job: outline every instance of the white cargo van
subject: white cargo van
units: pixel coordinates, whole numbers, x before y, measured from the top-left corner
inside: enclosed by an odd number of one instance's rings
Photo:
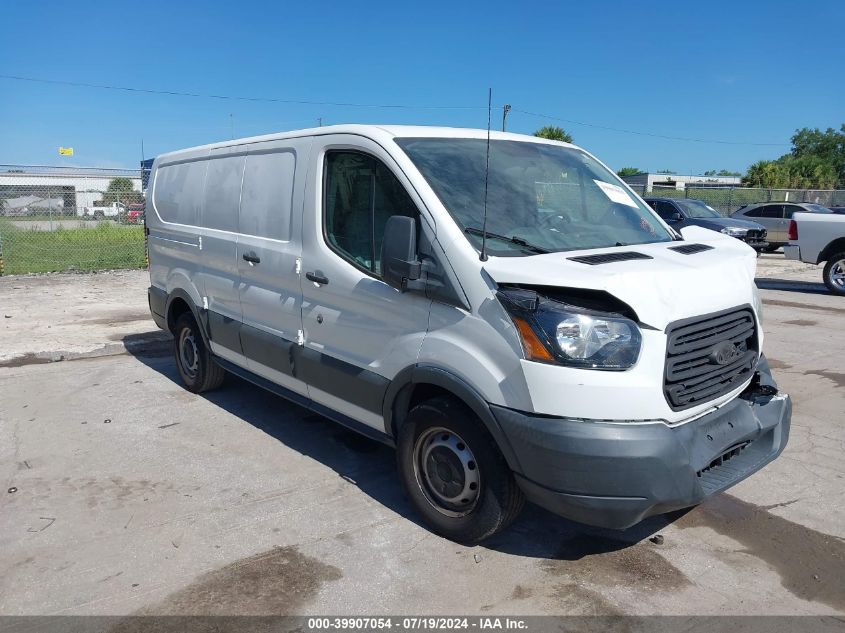
[[[177,367],[188,390],[202,392],[218,386],[229,371],[396,448],[400,478],[418,512],[436,532],[461,542],[476,542],[505,527],[519,512],[525,498],[578,522],[624,529],[651,515],[690,506],[748,476],[778,456],[787,442],[791,413],[790,397],[778,391],[762,351],[761,304],[754,284],[755,250],[729,236],[693,226],[676,233],[600,161],[573,145],[513,134],[493,133],[488,145],[486,130],[349,125],[234,140],[158,156],[147,193],[151,311],[158,325],[173,332]]]

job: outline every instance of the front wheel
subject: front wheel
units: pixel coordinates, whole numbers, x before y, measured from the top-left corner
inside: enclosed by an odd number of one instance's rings
[[[195,393],[200,393],[214,389],[221,385],[225,376],[225,370],[215,363],[203,340],[200,330],[192,314],[187,312],[180,315],[176,322],[174,341],[174,354],[179,373],[187,389]]]
[[[823,275],[824,283],[831,292],[838,295],[845,295],[845,252],[840,252],[829,258],[824,268]]]
[[[499,449],[482,424],[462,403],[448,397],[437,397],[413,407],[399,432],[397,454],[398,466],[403,485],[415,508],[434,532],[455,541],[469,544],[479,542],[508,526],[518,515],[524,504],[523,494]]]

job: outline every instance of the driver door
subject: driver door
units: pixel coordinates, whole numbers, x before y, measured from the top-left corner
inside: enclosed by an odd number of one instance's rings
[[[297,362],[312,400],[383,432],[382,402],[389,381],[401,370],[415,363],[428,326],[430,299],[418,292],[400,292],[381,280],[380,250],[386,220],[394,214],[417,218],[419,229],[432,235],[433,222],[428,218],[419,198],[389,154],[378,144],[358,136],[348,135],[315,136],[311,155],[303,223],[302,279],[304,347]]]

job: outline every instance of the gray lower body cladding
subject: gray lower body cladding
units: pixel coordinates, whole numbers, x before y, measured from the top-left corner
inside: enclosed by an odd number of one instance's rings
[[[737,398],[715,411],[691,422],[674,427],[659,423],[613,423],[542,417],[493,406],[492,411],[518,461],[517,478],[528,499],[553,512],[579,522],[608,528],[625,529],[647,517],[695,505],[707,496],[728,488],[757,471],[780,454],[788,441],[792,407],[789,395],[748,394]],[[759,368],[762,385],[773,385],[764,360]]]

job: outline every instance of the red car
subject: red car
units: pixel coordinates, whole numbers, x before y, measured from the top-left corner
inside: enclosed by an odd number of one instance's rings
[[[128,206],[125,220],[127,224],[143,224],[144,220],[144,204],[132,204]]]

